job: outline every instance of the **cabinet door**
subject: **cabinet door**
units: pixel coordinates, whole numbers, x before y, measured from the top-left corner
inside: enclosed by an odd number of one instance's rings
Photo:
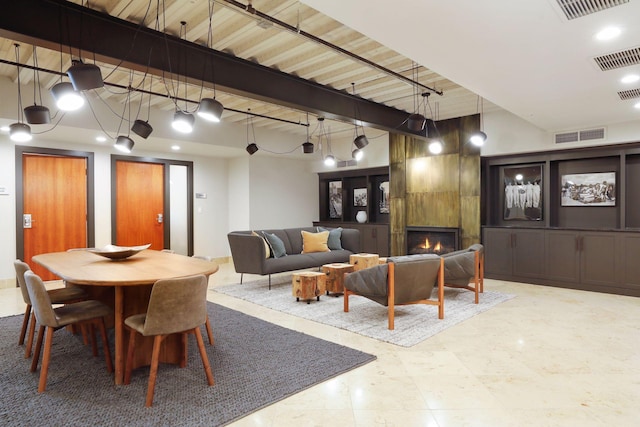
[[[566,282],[578,283],[580,279],[580,263],[579,240],[578,233],[571,231],[546,231],[546,249],[545,260],[547,276],[548,279]]]
[[[389,225],[375,225],[374,228],[375,236],[376,240],[377,252],[381,257],[388,257],[390,252],[389,247]]]
[[[640,289],[640,261],[638,258],[638,254],[640,254],[640,235],[635,234],[633,235],[627,235],[623,237],[622,246],[622,258],[624,262],[624,267],[622,271],[622,276],[621,281],[625,288]]]
[[[622,256],[619,252],[617,241],[616,233],[594,233],[584,232],[581,236],[581,283],[602,286],[618,285],[618,281],[616,275],[622,268]]]
[[[545,276],[545,235],[543,230],[514,230],[512,239],[513,275],[521,277],[539,278]]]
[[[489,275],[504,276],[512,276],[512,230],[500,229],[484,228],[483,244],[485,247],[485,274]]]

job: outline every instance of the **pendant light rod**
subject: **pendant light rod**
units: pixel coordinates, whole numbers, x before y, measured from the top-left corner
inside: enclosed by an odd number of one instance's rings
[[[255,9],[250,2],[246,5],[234,0],[218,0],[245,11],[250,14],[277,25],[287,30],[338,52],[366,65],[379,70],[408,84],[415,86],[419,86],[425,89],[442,96],[444,95],[443,91],[435,89],[415,81],[399,73],[389,69],[340,47],[302,30],[297,26],[293,26],[276,18]]]

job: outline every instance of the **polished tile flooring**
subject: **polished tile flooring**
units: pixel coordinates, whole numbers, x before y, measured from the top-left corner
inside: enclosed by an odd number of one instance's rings
[[[363,426],[424,426],[429,427],[496,426],[615,426],[632,427],[640,425],[640,298],[613,295],[491,280],[485,280],[486,289],[515,294],[517,297],[410,348],[403,348],[264,308],[251,303],[210,291],[209,299],[214,302],[298,331],[374,354],[376,361],[327,381],[256,412],[232,424],[236,427],[253,426]],[[0,316],[23,313],[24,305],[18,289],[0,289]],[[222,264],[220,270],[210,278],[210,288],[240,281],[231,264]],[[245,282],[258,276],[245,275]]]

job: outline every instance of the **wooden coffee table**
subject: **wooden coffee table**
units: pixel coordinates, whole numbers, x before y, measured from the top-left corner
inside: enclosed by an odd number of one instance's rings
[[[349,273],[354,271],[354,266],[347,263],[330,263],[322,266],[322,270],[326,277],[326,292],[328,296],[331,292],[336,296],[344,293],[344,274]]]
[[[315,298],[320,302],[320,295],[326,291],[326,275],[321,272],[302,272],[292,274],[292,295],[296,297],[296,301],[305,300],[309,304],[312,299]]]
[[[350,259],[349,264],[354,265],[354,271],[358,271],[367,268],[379,265],[379,258],[380,258],[378,254],[361,253],[357,254],[350,255]]]

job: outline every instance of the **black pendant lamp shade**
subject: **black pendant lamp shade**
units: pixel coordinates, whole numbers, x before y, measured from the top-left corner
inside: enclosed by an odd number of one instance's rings
[[[368,145],[369,141],[368,140],[364,134],[358,136],[354,139],[354,143],[358,149],[361,149]]]
[[[252,143],[248,145],[247,144],[246,151],[251,155],[252,155],[257,152],[259,148],[258,147],[256,143]]]
[[[302,144],[303,152],[305,154],[312,154],[314,151],[314,144],[308,141]]]
[[[14,123],[9,126],[9,132],[11,140],[17,142],[27,142],[32,139],[31,128],[26,124],[17,122],[19,123]]]
[[[134,142],[130,137],[121,135],[119,136],[118,136],[114,146],[115,146],[115,148],[122,152],[129,153],[130,153],[134,145]]]
[[[423,130],[425,126],[426,122],[426,118],[421,114],[418,114],[414,113],[409,116],[407,122],[407,127],[412,131],[418,132]]]
[[[42,105],[32,105],[24,108],[24,113],[27,123],[32,124],[46,124],[50,123],[50,110],[46,107]]]
[[[134,133],[145,139],[151,134],[153,130],[152,126],[147,122],[149,121],[145,121],[138,119],[136,119],[131,129]]]
[[[67,70],[67,74],[75,90],[80,91],[99,88],[104,86],[104,83],[101,74],[100,68],[94,64],[86,64],[79,61],[73,61],[73,65]]]
[[[208,121],[215,122],[219,122],[221,118],[224,108],[222,104],[218,101],[212,98],[203,98],[200,102],[197,112],[198,116]]]

